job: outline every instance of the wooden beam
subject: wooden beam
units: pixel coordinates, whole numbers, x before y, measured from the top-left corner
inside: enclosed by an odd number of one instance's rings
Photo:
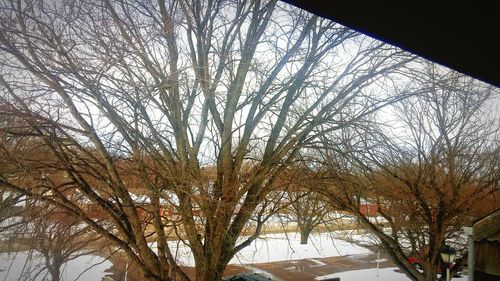
[[[500,209],[474,223],[473,228],[473,240],[476,241],[482,240],[500,232]],[[498,235],[495,236],[498,237]]]

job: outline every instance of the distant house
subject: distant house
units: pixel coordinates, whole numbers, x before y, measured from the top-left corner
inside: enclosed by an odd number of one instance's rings
[[[360,205],[359,208],[361,214],[368,217],[374,217],[379,215],[378,211],[378,207],[379,206],[370,204],[368,205]]]
[[[472,235],[473,245],[469,244],[473,253],[473,273],[473,281],[496,281],[500,280],[500,209],[499,209],[489,215],[475,222],[472,227]]]
[[[368,217],[374,217],[379,216],[379,206],[368,201],[362,199],[359,206],[359,210],[362,215]]]

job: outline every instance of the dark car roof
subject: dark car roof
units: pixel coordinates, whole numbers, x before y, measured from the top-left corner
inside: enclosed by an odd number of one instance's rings
[[[273,279],[269,278],[268,277],[258,273],[242,273],[244,274],[239,274],[229,277],[226,279],[224,280],[231,281],[268,281]]]

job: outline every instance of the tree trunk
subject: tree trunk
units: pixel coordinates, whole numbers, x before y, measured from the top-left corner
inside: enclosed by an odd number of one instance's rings
[[[216,264],[214,265],[208,265],[207,268],[196,268],[196,281],[218,281],[222,279],[223,274],[223,270],[220,270]]]
[[[311,230],[309,229],[304,229],[300,231],[300,236],[301,234],[300,240],[300,244],[307,244],[309,236],[311,232]]]
[[[51,276],[51,280],[54,281],[60,281],[60,275],[61,277],[60,270],[60,266],[61,268],[62,264],[54,264],[52,268],[49,269],[50,274]]]
[[[426,271],[424,276],[424,280],[421,281],[436,281],[437,279],[437,268],[434,264],[434,266],[429,266],[427,271]]]
[[[143,274],[144,280],[153,281],[174,281],[174,279],[171,279],[167,277],[168,278],[164,279],[163,278],[159,276],[155,276],[149,273],[145,272],[143,272]]]
[[[204,263],[202,264],[196,263],[196,276],[194,280],[199,281],[217,281],[222,280],[223,275],[226,268],[228,264],[232,258],[231,252],[234,246],[230,238],[226,237],[225,243],[221,246],[219,253],[216,257],[213,256],[204,258]],[[215,251],[211,253],[213,255]]]

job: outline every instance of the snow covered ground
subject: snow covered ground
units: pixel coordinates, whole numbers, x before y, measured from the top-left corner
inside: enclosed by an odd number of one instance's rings
[[[340,281],[350,281],[369,280],[392,281],[402,281],[411,280],[402,273],[397,271],[399,268],[394,267],[392,268],[382,268],[378,270],[375,268],[370,269],[356,270],[343,272],[321,276],[316,278],[316,280],[324,280],[329,278],[340,277]],[[459,278],[453,278],[452,281],[466,281],[468,276],[464,276]]]
[[[248,247],[239,252],[236,257],[231,260],[230,264],[243,264],[248,268],[252,264],[289,260],[309,259],[317,262],[318,266],[325,265],[313,259],[326,257],[363,254],[371,253],[368,249],[364,248],[331,236],[327,233],[312,233],[308,244],[304,245],[300,244],[300,235],[296,233],[267,234],[257,239]],[[26,281],[30,280],[39,281],[47,274],[46,270],[36,278],[33,274],[39,264],[43,263],[42,257],[35,255],[29,259],[29,252],[20,252],[16,253],[0,253],[0,281]],[[97,256],[86,255],[69,262],[63,268],[62,281],[81,281],[94,280],[99,281],[106,275],[105,270],[111,267],[112,263]],[[377,272],[377,268],[369,269],[355,270],[320,276],[315,280],[322,280],[334,277],[340,277],[342,281],[366,280],[399,281],[409,280],[405,275],[399,272],[394,268],[382,268]],[[182,265],[194,266],[194,260],[187,246],[179,242],[170,241],[171,250],[177,250],[177,258]],[[338,232],[335,236],[339,237],[345,235],[356,241],[367,239],[368,235]],[[453,278],[453,280],[462,281],[467,280],[467,276],[460,278]],[[246,238],[242,237],[239,242]]]
[[[368,253],[369,251],[365,248],[360,247],[342,240],[333,238],[327,233],[315,233],[311,234],[308,244],[304,245],[300,244],[300,234],[294,232],[286,234],[270,234],[260,237],[249,246],[240,251],[231,262],[233,264],[246,264],[263,263],[286,260],[294,260],[312,258],[319,258],[355,254]]]
[[[396,272],[397,268],[383,268],[378,270],[378,273],[376,268],[368,269],[349,271],[332,274],[322,276],[315,279],[318,280],[323,280],[336,277],[340,277],[340,280],[345,281],[350,281],[367,280],[369,277],[371,281],[372,280],[395,281],[409,280],[405,275],[399,272]]]
[[[300,234],[295,232],[290,233],[268,234],[260,237],[253,241],[251,245],[241,250],[230,262],[230,264],[252,264],[288,260],[294,260],[312,258],[319,258],[355,254],[370,253],[367,249],[339,239],[334,238],[327,233],[311,233],[308,244],[304,245],[300,244]],[[169,241],[169,247],[176,252],[176,258],[180,264],[188,266],[194,266],[194,259],[188,247],[176,241]],[[241,237],[238,242],[242,242],[247,237]],[[151,246],[155,251],[156,243],[152,243]]]
[[[304,245],[300,244],[300,234],[294,233],[269,234],[256,239],[252,244],[241,251],[232,259],[231,264],[252,264],[288,260],[309,259],[354,254],[369,253],[367,249],[355,245],[332,237],[327,233],[312,233],[308,244]],[[38,254],[26,251],[14,253],[0,253],[0,281],[6,281],[43,280],[47,272],[46,270],[37,276],[34,275],[44,262],[42,257]],[[63,268],[62,281],[72,281],[101,280],[105,275],[104,271],[110,267],[112,263],[96,256],[86,255],[69,262]],[[194,266],[194,259],[188,247],[179,242],[170,241],[170,247],[177,250],[177,258],[182,265]],[[247,237],[242,237],[241,242]]]
[[[4,253],[0,253],[0,281],[32,281],[51,280],[46,269],[37,274],[44,261],[41,255],[27,251],[22,252]],[[106,275],[105,270],[111,267],[112,263],[98,256],[88,255],[83,255],[65,264],[62,269],[62,281],[81,281],[94,280],[99,281]]]

